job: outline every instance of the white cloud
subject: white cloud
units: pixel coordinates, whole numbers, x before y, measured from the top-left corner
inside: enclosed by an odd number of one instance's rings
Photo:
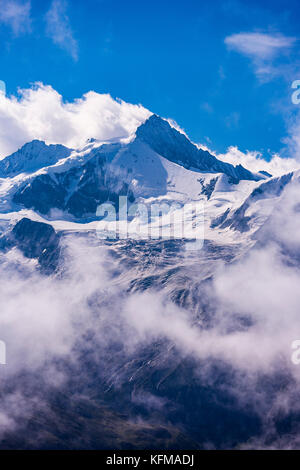
[[[13,431],[33,414],[36,406],[43,406],[37,393],[41,382],[47,389],[54,384],[59,389],[68,377],[69,369],[62,369],[57,359],[64,359],[69,364],[78,362],[77,383],[83,381],[79,343],[87,347],[90,364],[94,364],[101,381],[103,372],[103,362],[108,364],[109,386],[118,393],[118,385],[128,381],[124,358],[130,366],[150,344],[158,352],[160,344],[165,344],[164,359],[169,362],[169,353],[175,348],[181,358],[193,357],[204,386],[210,386],[216,378],[215,359],[221,368],[227,363],[235,370],[235,378],[230,384],[222,383],[221,390],[231,387],[230,392],[248,408],[253,402],[263,423],[270,425],[273,415],[279,410],[299,410],[298,400],[293,401],[293,393],[299,393],[300,370],[291,363],[291,342],[299,337],[299,270],[284,259],[277,246],[283,243],[299,251],[297,207],[300,201],[298,186],[288,191],[269,221],[272,234],[277,238],[270,243],[268,233],[265,239],[268,245],[253,250],[234,263],[219,265],[214,279],[207,289],[207,309],[211,308],[212,301],[217,313],[208,309],[212,319],[207,326],[195,313],[194,304],[187,311],[168,300],[169,287],[181,290],[182,286],[171,275],[168,288],[159,292],[149,289],[147,293],[130,293],[128,287],[140,272],[125,265],[126,277],[117,257],[108,255],[111,248],[96,245],[94,240],[66,237],[67,251],[64,276],[46,278],[35,272],[34,265],[13,250],[1,258],[0,271],[1,308],[0,325],[1,337],[6,341],[8,357],[5,379],[17,377],[12,388],[0,403],[1,435],[5,430]],[[204,293],[199,286],[199,269],[185,269],[191,263],[189,258],[184,269],[192,277],[188,287],[194,284],[193,299],[199,301]],[[151,409],[163,407],[161,396],[142,395],[143,388],[136,387],[141,394],[130,398],[136,402],[145,402]],[[283,383],[276,389],[281,370],[293,377],[292,390],[285,389]],[[274,385],[272,393],[278,400],[270,399],[270,387],[256,386],[263,373],[264,382]],[[19,372],[32,372],[31,381],[22,382]],[[164,366],[160,357],[152,362],[158,371]],[[115,345],[120,346],[121,361],[117,356]],[[244,327],[241,317],[252,320]],[[150,360],[144,367],[154,367]],[[194,384],[198,378],[191,375]]]
[[[33,88],[19,91],[19,97],[0,95],[0,158],[10,154],[24,144],[34,139],[44,140],[48,143],[59,143],[72,148],[77,148],[84,144],[88,138],[106,140],[118,137],[127,137],[135,131],[137,127],[149,117],[151,113],[140,105],[133,105],[120,100],[115,100],[108,94],[100,94],[93,91],[88,92],[81,98],[69,103],[64,102],[61,95],[55,91],[52,87],[37,83]]]
[[[250,326],[242,332],[236,351],[238,359],[232,356],[232,360],[240,361],[239,367],[255,367],[258,372],[261,367],[268,367],[280,370],[282,360],[286,362],[286,366],[294,376],[299,386],[300,382],[300,370],[292,364],[291,357],[292,351],[291,347],[292,341],[299,338],[300,332],[298,321],[299,315],[299,292],[297,287],[300,281],[299,269],[297,265],[299,258],[299,220],[298,215],[300,199],[299,192],[299,180],[295,179],[294,183],[287,187],[264,227],[257,234],[260,244],[239,260],[226,266],[217,273],[214,282],[214,294],[219,302],[218,321],[219,327],[223,322],[225,332],[230,326],[230,316],[233,315],[233,323],[237,324],[239,317],[244,316],[251,319]],[[230,358],[224,350],[224,357]]]
[[[92,247],[85,241],[70,239],[66,248],[66,276],[61,279],[43,276],[36,271],[36,262],[24,258],[19,251],[14,249],[7,253],[1,255],[0,270],[0,298],[1,316],[0,320],[1,338],[5,342],[7,349],[7,364],[1,370],[1,394],[7,380],[12,380],[17,390],[5,394],[0,404],[0,437],[4,431],[15,429],[20,418],[25,419],[32,414],[34,403],[38,401],[34,394],[27,394],[21,379],[14,382],[14,376],[26,371],[33,374],[29,387],[35,388],[34,376],[38,371],[38,376],[47,382],[48,386],[62,386],[66,375],[56,363],[56,359],[66,358],[70,365],[73,359],[72,350],[75,344],[93,326],[92,308],[89,302],[90,297],[96,295],[100,288],[104,290],[109,287],[106,269],[106,250],[102,247]]]
[[[228,149],[226,153],[222,154],[216,154],[217,158],[223,161],[236,165],[240,164],[251,171],[256,172],[265,171],[275,176],[281,175],[300,168],[300,162],[293,158],[283,158],[276,154],[272,156],[271,160],[267,161],[263,158],[261,152],[249,151],[245,153],[241,151],[236,147],[233,146]]]
[[[256,151],[250,151],[242,152],[235,145],[228,148],[226,153],[220,154],[213,151],[206,144],[195,144],[200,148],[208,151],[220,160],[231,164],[235,166],[237,165],[241,165],[255,173],[262,171],[268,172],[273,176],[278,176],[300,169],[299,153],[291,152],[291,154],[295,155],[295,158],[284,158],[277,154],[274,154],[269,161],[265,160],[260,152]],[[286,143],[289,144],[289,148],[291,149],[291,144],[290,139],[286,139]],[[296,146],[296,142],[294,142],[294,146]],[[210,140],[209,143],[211,145]]]
[[[47,31],[48,35],[52,38],[53,42],[69,53],[75,61],[78,60],[78,43],[74,37],[69,18],[66,12],[68,4],[66,0],[53,0],[50,8],[46,15]]]
[[[1,297],[0,302],[2,314],[0,320],[1,334],[7,346],[7,371],[13,373],[17,370],[28,367],[32,370],[41,366],[49,356],[63,356],[69,353],[74,341],[74,320],[77,324],[84,319],[88,322],[88,310],[86,306],[89,296],[95,293],[99,287],[100,280],[103,289],[108,287],[108,280],[105,268],[107,254],[105,248],[97,247],[93,248],[86,242],[70,238],[65,254],[66,258],[66,265],[69,275],[62,280],[53,277],[41,276],[37,271],[35,262],[24,258],[19,251],[14,249],[2,256],[0,267],[1,291]],[[83,288],[78,289],[79,285]]]
[[[0,0],[0,22],[10,27],[15,35],[18,35],[25,32],[30,31],[31,27],[31,20],[30,16],[31,4],[30,0],[26,1],[8,0]]]
[[[252,60],[255,70],[255,72],[260,79],[265,80],[271,78],[279,73],[278,67],[273,66],[273,62],[279,55],[286,54],[294,45],[297,39],[293,37],[288,37],[281,34],[273,34],[250,32],[248,33],[240,33],[227,36],[224,41],[228,48],[231,49],[248,57]]]
[[[255,59],[271,59],[284,50],[292,47],[295,41],[295,38],[281,35],[275,35],[259,33],[237,33],[239,34],[234,34],[225,38],[225,43],[228,47],[248,56]]]

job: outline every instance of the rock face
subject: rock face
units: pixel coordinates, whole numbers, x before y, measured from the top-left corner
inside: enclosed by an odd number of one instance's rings
[[[119,184],[117,188],[112,189],[107,173],[106,162],[106,156],[100,153],[93,156],[88,162],[80,166],[74,167],[64,172],[37,175],[32,181],[20,188],[14,195],[13,199],[14,203],[20,204],[28,208],[33,209],[43,214],[47,214],[53,208],[62,210],[78,218],[95,216],[98,205],[109,200],[115,203],[118,199],[119,195],[128,195],[130,199],[132,196],[126,183]]]
[[[61,145],[46,145],[44,141],[35,140],[26,144],[16,152],[0,161],[0,177],[12,177],[22,172],[29,173],[37,170],[46,166],[52,165],[61,159],[70,156],[71,150]]]
[[[138,128],[136,134],[139,139],[146,143],[159,154],[173,162],[183,166],[188,169],[195,169],[206,172],[224,173],[229,177],[232,183],[237,183],[241,180],[260,180],[259,176],[255,175],[246,169],[241,165],[236,166],[222,162],[208,152],[200,149],[189,141],[186,136],[170,126],[168,122],[153,114],[145,123]]]
[[[59,254],[59,242],[60,238],[51,225],[34,221],[27,218],[23,218],[15,225],[8,238],[10,244],[15,246],[22,251],[25,257],[30,258],[37,258],[43,272],[50,273],[54,271],[58,266]]]
[[[232,211],[226,210],[224,214],[217,219],[212,221],[211,226],[214,228],[218,226],[223,229],[229,227],[240,232],[246,232],[250,230],[248,222],[252,219],[246,215],[246,211],[257,201],[277,198],[281,195],[286,186],[291,182],[294,173],[289,173],[287,174],[264,182],[254,189],[247,199],[243,202],[241,206]]]

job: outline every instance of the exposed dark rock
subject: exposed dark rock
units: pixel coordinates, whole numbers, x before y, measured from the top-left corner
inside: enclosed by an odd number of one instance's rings
[[[200,149],[195,145],[182,133],[171,127],[169,123],[156,115],[152,115],[146,122],[137,129],[136,136],[141,140],[149,145],[153,150],[167,159],[173,162],[183,166],[188,169],[194,169],[206,172],[217,173],[225,173],[229,178],[231,183],[237,183],[241,180],[259,180],[260,178],[249,171],[241,165],[234,166],[230,164],[221,161],[207,151]]]
[[[43,272],[50,273],[56,269],[58,265],[60,248],[59,247],[59,242],[60,238],[51,225],[39,222],[33,221],[27,218],[23,218],[15,225],[8,237],[8,246],[15,246],[22,251],[25,257],[30,258],[36,258]]]
[[[118,182],[118,184],[110,180],[107,170],[106,160],[105,155],[99,153],[83,165],[69,169],[64,172],[38,175],[31,181],[21,188],[14,194],[13,199],[14,203],[20,204],[29,209],[35,210],[42,214],[47,214],[53,209],[58,209],[70,214],[76,218],[95,217],[98,205],[108,201],[117,202],[120,195],[127,195],[130,201],[134,201],[134,197],[128,185],[124,182]]]

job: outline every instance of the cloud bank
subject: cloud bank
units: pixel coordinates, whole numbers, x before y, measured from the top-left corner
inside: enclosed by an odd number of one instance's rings
[[[34,261],[27,261],[15,248],[1,258],[0,270],[1,310],[0,323],[1,337],[7,344],[7,366],[0,368],[3,398],[0,402],[1,437],[5,438],[9,432],[16,436],[36,414],[51,417],[49,406],[50,398],[45,391],[50,389],[52,394],[66,394],[69,406],[87,382],[92,410],[95,401],[102,400],[100,390],[105,389],[104,397],[108,396],[109,404],[118,402],[125,419],[126,406],[150,409],[150,417],[157,408],[161,420],[169,421],[169,400],[177,402],[172,394],[178,376],[180,390],[186,390],[186,382],[180,376],[180,365],[192,360],[194,370],[187,369],[185,378],[199,391],[209,388],[211,400],[216,390],[220,390],[226,403],[229,392],[234,398],[233,409],[254,409],[266,427],[265,432],[256,441],[256,447],[265,447],[268,436],[273,431],[269,445],[279,437],[274,424],[279,414],[285,416],[300,411],[296,396],[300,389],[300,369],[291,362],[291,343],[300,336],[298,316],[300,272],[293,261],[300,250],[297,213],[300,202],[297,184],[286,191],[263,232],[259,235],[260,245],[231,264],[219,260],[214,269],[214,278],[205,289],[198,284],[200,268],[193,259],[193,270],[186,270],[190,259],[178,274],[181,280],[183,272],[190,277],[189,285],[193,286],[193,301],[201,306],[201,298],[206,297],[204,310],[199,317],[194,306],[180,306],[171,301],[168,292],[172,289],[182,289],[182,281],[176,288],[176,278],[170,276],[166,285],[158,291],[149,284],[147,292],[131,292],[129,288],[136,276],[140,280],[140,269],[132,261],[132,255],[141,262],[145,254],[136,246],[133,254],[119,246],[104,247],[88,237],[69,236],[65,238],[63,275],[47,277],[38,274]],[[171,377],[171,389],[156,383],[154,372],[159,377]],[[285,447],[293,446],[297,433],[286,436],[281,445]],[[123,396],[123,387],[128,388],[132,382],[134,394]],[[83,418],[78,410],[73,418],[78,424]],[[212,317],[208,323],[200,319],[203,313]],[[147,386],[147,377],[154,379],[153,388]],[[88,381],[88,368],[94,379],[92,386]],[[41,428],[33,437],[43,439]],[[175,350],[178,355],[176,368],[173,362]],[[193,419],[194,429],[202,425]],[[233,374],[229,383],[225,375]],[[215,415],[214,427],[220,423]],[[136,411],[135,420],[142,419]],[[70,374],[75,375],[70,386]],[[30,379],[24,381],[27,373]]]
[[[137,127],[149,117],[151,113],[140,105],[133,105],[118,99],[114,99],[108,94],[101,94],[91,91],[83,95],[83,97],[70,102],[64,102],[62,96],[51,87],[39,83],[30,89],[19,90],[19,95],[10,97],[0,94],[0,158],[7,156],[26,143],[35,139],[43,140],[47,143],[62,144],[71,148],[78,148],[90,138],[105,140],[122,137],[126,138],[135,131]]]
[[[300,162],[295,158],[283,158],[278,155],[273,155],[269,161],[265,160],[260,152],[249,151],[245,153],[241,151],[236,147],[233,146],[228,149],[226,153],[216,155],[220,160],[236,165],[242,165],[251,171],[255,172],[263,171],[267,172],[273,176],[278,176],[296,170],[300,168]],[[294,153],[295,157],[297,155]]]

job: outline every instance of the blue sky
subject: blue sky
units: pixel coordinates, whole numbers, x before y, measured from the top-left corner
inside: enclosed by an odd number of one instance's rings
[[[18,87],[25,88],[38,81],[51,85],[69,102],[90,90],[106,93],[132,103],[139,103],[157,114],[175,119],[194,141],[203,143],[219,152],[224,152],[229,145],[237,145],[242,151],[255,150],[263,152],[265,158],[282,149],[293,119],[298,119],[299,108],[291,103],[291,83],[300,77],[299,56],[300,6],[297,0],[250,1],[140,0],[0,0],[0,79],[6,81],[7,94],[15,94]]]

